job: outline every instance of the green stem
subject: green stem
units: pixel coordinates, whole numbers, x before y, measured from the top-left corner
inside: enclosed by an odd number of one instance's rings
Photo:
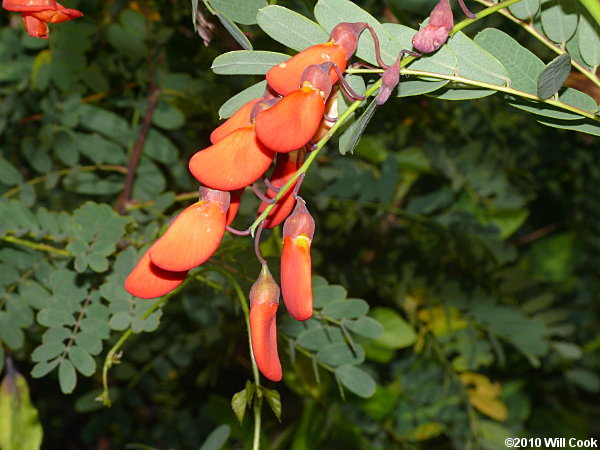
[[[256,389],[256,396],[254,402],[254,425],[253,450],[259,450],[260,446],[261,417],[262,403],[262,392],[260,388],[260,376],[252,348],[249,309],[248,302],[237,280],[227,271],[218,267],[214,267],[208,269],[224,275],[231,283],[237,295],[241,305],[246,324],[248,339],[248,343],[250,352],[252,367]]]
[[[98,170],[101,171],[105,171],[118,172],[123,174],[127,174],[127,168],[123,166],[99,164],[95,165],[85,166],[65,169],[39,176],[23,183],[5,192],[1,197],[8,198],[19,192],[24,184],[34,185],[46,181],[51,176],[56,175],[60,176],[67,175],[74,172],[90,172]]]
[[[57,248],[46,244],[34,242],[8,235],[2,237],[2,240],[18,245],[24,246],[32,249],[60,255],[64,256],[73,257],[67,250]]]
[[[509,11],[504,9],[498,12],[520,26],[545,45],[550,49],[560,55],[567,53],[560,45],[556,44],[540,33],[532,24],[519,19],[512,15]],[[596,76],[595,71],[590,71],[583,65],[577,61],[571,58],[572,65],[597,86],[600,87],[600,79]],[[488,6],[493,5],[492,1],[486,0],[475,0],[483,5]],[[596,0],[592,0],[592,2],[596,2]]]
[[[408,69],[402,69],[400,73],[407,75],[425,76],[435,78],[444,79],[496,91],[500,91],[520,97],[536,101],[536,102],[543,103],[560,108],[591,119],[596,121],[600,121],[600,117],[596,116],[593,112],[587,111],[567,104],[557,100],[549,99],[542,99],[536,95],[532,94],[512,88],[473,80],[457,76],[433,73]]]
[[[466,19],[454,25],[453,29],[450,31],[450,37],[467,26],[492,14],[522,0],[506,0],[497,4],[485,3],[487,8],[483,10],[476,13],[476,18],[472,19]]]
[[[322,139],[318,142],[315,150],[311,151],[307,158],[303,164],[294,175],[280,190],[274,198],[275,202],[267,207],[256,219],[249,228],[253,236],[258,226],[267,216],[277,203],[294,184],[301,174],[306,173],[308,169],[316,158],[324,146],[335,133],[349,118],[354,111],[358,108],[374,93],[378,90],[381,85],[381,80],[377,80],[365,93],[365,100],[353,102],[344,113],[339,116],[336,122]],[[403,60],[405,64],[413,60],[413,57],[408,57]]]
[[[132,326],[129,329],[125,331],[109,351],[104,361],[102,372],[102,377],[103,391],[100,398],[105,406],[111,406],[111,402],[109,394],[108,379],[108,372],[112,365],[119,363],[121,357],[117,353],[126,341],[133,333]],[[161,306],[167,302],[169,298],[179,292],[186,284],[190,282],[191,278],[188,277],[178,288],[166,295],[160,298],[145,312],[139,317],[143,320],[146,319]]]
[[[587,9],[596,21],[599,26],[600,24],[600,3],[596,0],[580,0],[580,1]]]

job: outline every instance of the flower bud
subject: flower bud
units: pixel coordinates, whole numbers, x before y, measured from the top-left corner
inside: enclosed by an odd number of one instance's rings
[[[453,27],[453,16],[449,0],[441,0],[432,11],[430,15],[430,19],[429,24],[416,33],[412,41],[414,48],[423,53],[430,53],[440,48],[445,43],[448,38],[449,34]]]
[[[258,278],[251,288],[250,295],[250,324],[251,344],[255,360],[259,370],[265,377],[273,381],[280,381],[282,377],[282,371],[277,349],[276,316],[279,300],[280,290],[265,263],[262,268]]]

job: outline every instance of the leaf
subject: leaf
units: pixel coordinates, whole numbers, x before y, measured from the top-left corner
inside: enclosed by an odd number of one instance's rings
[[[457,101],[462,100],[468,100],[486,97],[494,94],[498,91],[477,88],[473,88],[461,83],[450,82],[444,87],[427,95],[444,100],[453,100]]]
[[[595,74],[595,70],[600,64],[600,26],[591,16],[588,11],[583,11],[580,15],[578,31],[579,35],[578,44],[579,42],[579,49],[582,59],[593,68],[592,70]]]
[[[596,121],[589,119],[574,120],[564,121],[557,119],[538,119],[538,123],[539,122],[550,127],[559,128],[581,132],[597,136],[600,136],[600,124]]]
[[[577,28],[577,23],[578,19],[575,0],[541,0],[541,22],[545,35],[554,42],[560,44],[566,43],[573,35]]]
[[[461,77],[490,84],[505,86],[509,79],[507,71],[501,63],[493,56],[469,38],[463,32],[458,32],[449,39],[448,44],[449,49],[452,50],[456,57],[458,65],[457,75]]]
[[[249,401],[248,401],[246,388],[238,392],[233,395],[231,402],[231,406],[236,416],[241,424],[242,424]]]
[[[273,5],[269,5],[259,10],[256,20],[265,33],[275,40],[297,51],[301,51],[310,46],[328,41],[328,34],[317,24],[302,15],[281,6]]]
[[[357,120],[353,123],[340,135],[339,142],[339,148],[340,154],[344,155],[348,153],[352,153],[366,128],[366,127],[372,118],[376,108],[376,99],[373,99],[369,105]]]
[[[60,363],[58,373],[61,390],[64,394],[68,394],[72,392],[75,388],[77,381],[76,373],[72,363],[67,359],[63,359]]]
[[[21,173],[7,160],[0,156],[0,183],[7,186],[13,186],[21,183],[23,180]]]
[[[556,94],[563,85],[570,73],[571,65],[571,59],[569,54],[565,53],[555,58],[547,65],[539,76],[537,82],[537,93],[540,98],[547,99]]]
[[[513,4],[508,7],[509,11],[517,18],[523,20],[527,20],[534,17],[539,10],[540,6],[540,0],[521,0],[518,2]]]
[[[568,370],[565,372],[566,378],[575,384],[589,392],[596,393],[600,391],[600,379],[597,374],[591,371],[584,369],[577,368],[573,368]]]
[[[222,54],[216,57],[213,61],[211,68],[215,74],[221,74],[236,75],[243,74],[253,74],[262,75],[267,73],[270,68],[287,60],[289,56],[284,54],[266,51],[243,51],[233,51]]]
[[[379,346],[390,349],[398,349],[407,347],[415,343],[417,338],[416,334],[412,326],[408,323],[395,311],[389,308],[381,307],[377,307],[372,310],[371,315],[374,319],[382,325],[384,330],[382,335],[372,343]]]
[[[353,320],[343,319],[342,323],[346,328],[354,333],[373,339],[380,337],[384,330],[383,326],[379,322],[372,318],[367,316],[363,316]]]
[[[344,342],[344,339],[342,333],[339,328],[335,327],[324,328],[320,328],[310,329],[305,331],[299,335],[297,341],[300,346],[312,351],[316,351],[325,346],[333,343]]]
[[[86,128],[92,130],[121,142],[127,142],[132,136],[131,130],[127,121],[122,117],[110,111],[88,104],[81,104],[79,109],[81,124]]]
[[[351,319],[363,316],[368,313],[369,305],[363,299],[349,299],[347,300],[329,303],[321,310],[323,314],[337,320],[342,319]]]
[[[152,123],[161,128],[168,130],[176,130],[182,127],[185,122],[185,117],[181,110],[174,106],[166,102],[160,102],[156,103],[152,116]]]
[[[212,431],[208,437],[201,446],[199,450],[219,450],[223,448],[228,439],[231,432],[231,427],[228,425],[221,425]]]
[[[7,365],[7,370],[0,386],[0,437],[0,448],[8,450],[33,450],[41,448],[43,433],[37,410],[31,401],[29,388],[26,379],[12,368],[10,361]]]
[[[229,33],[243,49],[247,50],[251,50],[253,49],[252,45],[248,39],[245,35],[235,24],[235,23],[224,14],[219,11],[216,11],[216,15],[225,28]]]
[[[59,365],[59,360],[57,359],[50,362],[44,361],[37,363],[33,368],[30,375],[34,378],[40,378],[46,375]]]
[[[510,101],[511,105],[523,110],[536,114],[556,119],[573,121],[583,119],[585,116],[554,106],[539,102],[530,101],[520,98],[515,98]],[[596,105],[594,99],[579,91],[571,88],[565,88],[560,96],[558,100],[566,104],[585,110],[589,112],[593,112]]]
[[[266,0],[246,0],[242,1],[236,0],[210,0],[210,4],[213,8],[222,12],[229,17],[232,21],[246,25],[252,25],[257,23],[256,17],[259,9],[266,6],[267,4]]]
[[[329,285],[323,277],[314,276],[312,279],[313,299],[313,306],[318,309],[322,308],[328,304],[333,302],[345,300],[347,296],[347,291],[343,286],[337,285]]]
[[[218,114],[221,119],[228,118],[235,113],[238,109],[251,100],[262,97],[267,86],[266,81],[262,81],[245,89],[229,99],[220,108]]]
[[[96,367],[96,363],[94,359],[84,350],[80,346],[75,345],[70,348],[68,353],[69,359],[77,370],[78,371],[85,376],[91,376],[95,371]]]
[[[525,92],[537,95],[537,81],[544,68],[544,64],[538,57],[507,34],[497,29],[492,28],[488,28],[479,33],[475,38],[475,42],[499,60],[507,70],[510,80],[510,87]],[[523,0],[513,6],[523,3],[524,0]]]
[[[369,398],[375,393],[376,383],[370,375],[359,368],[352,365],[339,366],[335,371],[335,374],[338,380],[350,391],[362,398]]]
[[[269,389],[261,386],[261,390],[265,397],[278,421],[281,422],[281,416],[282,408],[280,396],[279,392],[273,389]]]
[[[401,97],[416,96],[432,92],[444,86],[449,83],[449,80],[425,81],[417,79],[413,76],[407,80],[401,80],[396,90],[396,96]]]
[[[32,352],[31,357],[32,361],[36,362],[45,361],[52,359],[61,354],[65,349],[65,345],[60,341],[54,341],[43,344],[39,346]],[[64,328],[60,328],[58,329],[64,330]]]
[[[449,75],[455,75],[458,62],[453,52],[446,46],[442,46],[440,49],[432,54],[423,55],[410,63],[407,67],[413,70]],[[382,25],[386,31],[388,31],[399,44],[398,52],[403,49],[412,49],[412,37],[417,33],[417,30],[398,24],[386,23]],[[429,81],[433,83],[439,83],[439,81]],[[401,80],[401,84],[405,82]]]
[[[353,352],[352,348],[345,342],[340,342],[322,347],[317,353],[317,358],[327,364],[334,367],[348,364],[353,365],[361,364],[365,358],[365,353],[361,345],[355,344]]]

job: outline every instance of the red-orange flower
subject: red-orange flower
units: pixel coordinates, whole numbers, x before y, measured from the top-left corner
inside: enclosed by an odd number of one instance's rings
[[[325,100],[329,97],[332,87],[331,80],[327,74],[330,64],[326,64],[309,66],[304,72],[301,78],[302,86],[283,97],[278,103],[271,107],[258,113],[255,122],[256,134],[258,138],[265,146],[274,151],[286,153],[304,147],[316,132],[322,119],[325,108]]]
[[[255,360],[260,371],[265,377],[273,381],[280,381],[283,376],[278,354],[276,328],[276,313],[278,308],[280,291],[279,287],[273,278],[265,262],[258,278],[251,288],[250,295],[250,320],[251,342]]]
[[[44,39],[48,38],[49,31],[47,23],[59,23],[81,17],[83,15],[80,11],[66,8],[54,0],[3,0],[2,6],[5,10],[19,12],[22,14],[23,23],[29,35],[35,37],[39,37]]]
[[[188,271],[176,272],[164,270],[160,268],[151,262],[148,250],[142,257],[136,266],[128,276],[125,282],[125,288],[130,294],[143,299],[150,299],[160,297],[175,289],[184,279],[187,275]]]
[[[299,149],[298,153],[280,154],[277,156],[275,169],[269,179],[272,185],[276,188],[280,188],[288,182],[297,171],[302,162],[297,159],[303,158],[304,152]],[[288,217],[295,205],[295,200],[293,194],[294,186],[290,187],[282,197],[278,200],[265,219],[264,228],[273,228],[277,226],[281,223]],[[274,198],[278,193],[268,188],[264,196],[270,199]],[[260,205],[257,211],[257,215],[260,215],[268,205],[264,200]]]
[[[259,178],[268,168],[272,162],[275,153],[260,142],[257,138],[254,125],[242,127],[228,134],[215,144],[196,153],[189,161],[189,168],[193,176],[203,184],[214,189],[229,191],[246,187]]]
[[[345,70],[347,61],[345,49],[332,40],[326,43],[315,45],[304,50],[281,64],[274,66],[267,72],[266,77],[268,84],[277,92],[282,95],[286,95],[300,87],[301,83],[301,77],[305,69],[309,66],[329,62],[335,63],[339,68],[342,73]],[[329,74],[334,84],[338,79],[338,76],[334,69],[330,68]]]
[[[262,99],[258,98],[247,103],[239,109],[227,120],[213,131],[210,136],[210,140],[212,144],[216,144],[226,136],[239,128],[245,127],[250,124],[250,115],[253,108],[256,103]]]
[[[286,95],[300,87],[304,70],[311,65],[317,65],[330,62],[336,64],[342,74],[346,67],[348,59],[354,54],[360,33],[367,27],[367,23],[340,23],[331,32],[329,42],[312,46],[307,48],[281,64],[272,67],[266,74],[266,80],[271,88],[281,95]],[[328,73],[333,84],[337,82],[338,76],[334,69],[330,66]]]
[[[283,298],[289,313],[297,320],[306,320],[312,316],[313,308],[310,247],[315,229],[314,221],[307,209],[303,200],[299,197],[294,211],[285,222],[283,232],[284,238],[281,262],[281,282]]]
[[[153,244],[149,251],[151,261],[156,266],[169,271],[186,271],[203,263],[212,255],[219,245],[225,230],[227,209],[229,208],[230,196],[229,192],[224,192],[201,187],[200,192],[200,200],[183,211],[175,218],[161,238]]]

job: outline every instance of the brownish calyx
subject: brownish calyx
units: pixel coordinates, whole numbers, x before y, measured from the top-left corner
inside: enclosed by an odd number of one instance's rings
[[[300,80],[303,85],[306,81],[315,89],[323,92],[323,98],[327,99],[331,93],[332,87],[332,82],[329,73],[330,69],[335,65],[330,62],[308,66],[303,72]]]
[[[301,197],[297,197],[297,200],[295,208],[291,215],[285,221],[283,229],[283,238],[288,237],[295,238],[301,235],[305,235],[312,241],[315,229],[315,224],[314,220],[307,209],[304,201]]]
[[[358,39],[363,30],[368,27],[368,24],[363,22],[355,23],[344,22],[337,25],[330,34],[330,38],[333,39],[336,44],[341,46],[345,49],[346,55],[346,60],[349,60],[354,54],[356,50],[358,42]]]
[[[276,96],[278,97],[270,96],[270,98],[264,98],[257,102],[253,107],[250,113],[250,120],[251,124],[255,120],[257,115],[261,112],[270,108],[280,101],[282,97]],[[264,93],[267,95],[267,92]]]
[[[449,0],[441,0],[435,7],[432,11],[430,15],[430,19],[429,24],[430,24],[436,27],[443,27],[449,31],[454,27],[452,10],[450,6]]]
[[[269,303],[270,304],[279,304],[280,289],[271,274],[266,263],[263,263],[259,276],[251,288],[250,293],[250,306],[257,304]]]
[[[288,161],[292,162],[298,167],[299,167],[304,163],[306,156],[306,150],[303,146],[303,148],[293,151],[287,154],[287,157]],[[277,156],[279,157],[282,156],[286,154],[281,154]]]
[[[214,189],[209,188],[202,185],[199,189],[199,200],[209,201],[213,201],[219,204],[220,208],[223,213],[227,213],[230,203],[230,193],[227,191],[222,191]]]
[[[376,103],[379,107],[386,102],[389,98],[394,89],[399,83],[399,78],[400,66],[399,68],[400,57],[390,66],[386,69],[382,76],[382,85],[380,90],[376,98]]]

